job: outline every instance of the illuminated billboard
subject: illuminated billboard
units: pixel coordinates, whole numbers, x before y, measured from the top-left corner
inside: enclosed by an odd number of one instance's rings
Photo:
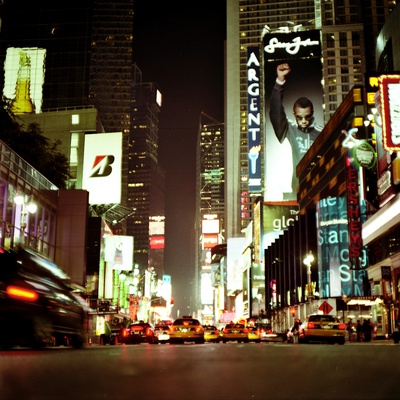
[[[322,129],[323,119],[323,103],[320,31],[316,30],[284,33],[267,33],[263,39],[265,114],[265,140],[264,159],[265,179],[264,186],[265,190],[264,201],[297,200],[296,192],[298,184],[298,180],[296,176],[296,167]]]
[[[149,230],[150,250],[161,250],[165,248],[165,216],[149,216]]]
[[[134,252],[133,237],[131,236],[127,236],[113,235],[105,238],[105,249],[104,253],[105,261],[108,262],[112,269],[130,271],[132,271],[133,267],[133,250]]]
[[[242,286],[243,272],[245,267],[243,253],[246,241],[244,237],[238,238],[227,238],[227,288],[228,292],[238,290],[242,290]]]
[[[35,113],[40,113],[41,111],[43,96],[43,88],[45,72],[45,62],[46,50],[39,48],[17,48],[11,47],[7,49],[4,67],[4,83],[3,94],[7,99],[11,100],[11,110],[14,114]]]
[[[203,216],[202,225],[202,234],[216,234],[220,233],[220,221],[217,217],[216,215],[205,215]]]
[[[164,236],[160,236],[152,235],[154,236],[150,236],[150,249],[153,250],[160,250],[165,248],[165,238]]]
[[[380,78],[381,111],[382,122],[383,144],[385,151],[400,151],[400,112],[399,114],[400,106],[400,75],[382,75]]]
[[[83,173],[82,189],[86,189],[89,193],[89,204],[107,204],[120,203],[121,199],[121,178],[122,156],[122,132],[117,132],[113,133],[85,134]]]
[[[262,230],[263,234],[263,244],[264,248],[268,247],[282,234],[287,230],[289,226],[293,225],[297,218],[299,212],[298,207],[294,202],[291,204],[284,204],[287,202],[275,203],[264,203],[263,206]]]

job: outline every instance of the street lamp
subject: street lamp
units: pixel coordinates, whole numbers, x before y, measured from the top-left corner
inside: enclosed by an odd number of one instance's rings
[[[16,197],[15,195],[14,200],[15,204],[21,207],[21,211],[20,228],[19,242],[21,242],[21,234],[23,238],[23,243],[24,241],[24,233],[27,226],[27,213],[31,214],[35,214],[37,210],[37,205],[31,195],[28,199],[28,202],[26,202],[25,197],[25,195],[20,192],[17,192]],[[29,230],[28,233],[29,235]]]
[[[312,295],[311,272],[311,264],[314,260],[314,256],[310,250],[309,252],[303,261],[304,263],[307,267],[307,294],[309,305],[309,312],[311,315],[312,311]]]

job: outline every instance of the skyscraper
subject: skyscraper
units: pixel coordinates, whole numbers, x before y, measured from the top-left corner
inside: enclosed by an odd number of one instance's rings
[[[134,15],[133,0],[72,0],[67,3],[42,0],[35,2],[25,2],[18,0],[5,0],[0,7],[1,24],[0,39],[0,64],[4,65],[7,47],[45,49],[44,67],[43,100],[40,109],[53,111],[68,108],[95,107],[98,111],[98,117],[105,132],[123,132],[122,187],[121,204],[106,204],[92,207],[96,214],[105,218],[120,209],[121,221],[113,226],[115,233],[134,236],[135,246],[135,261],[145,268],[154,261],[160,276],[163,271],[163,250],[157,249],[149,262],[149,216],[164,216],[164,171],[158,164],[158,115],[161,106],[157,102],[160,92],[154,83],[142,83],[140,70],[133,63],[133,39]],[[0,76],[0,84],[3,88],[4,73]],[[64,144],[63,148],[73,147],[72,143]],[[66,152],[66,156],[70,158],[70,151]]]
[[[365,73],[374,68],[373,43],[381,27],[395,5],[395,1],[386,0],[378,1],[347,0],[309,1],[288,1],[284,3],[275,1],[258,1],[239,0],[227,2],[226,91],[226,195],[229,200],[226,204],[226,227],[227,237],[235,237],[241,234],[253,218],[253,198],[249,191],[248,130],[246,51],[249,45],[261,46],[262,38],[266,32],[293,32],[297,30],[320,30],[323,55],[323,70],[324,122],[327,122],[354,84],[363,83]],[[266,115],[261,115],[262,126]],[[260,108],[264,109],[263,103]]]
[[[200,287],[205,284],[206,280],[202,278],[203,274],[211,274],[211,248],[223,242],[225,233],[225,222],[224,218],[225,210],[225,176],[224,159],[225,155],[224,136],[224,124],[209,116],[204,113],[200,114],[199,129],[197,141],[196,168],[196,178],[197,176],[196,189],[197,198],[196,205],[196,219],[195,280],[196,294],[205,293],[207,290],[211,292],[212,299],[212,287]],[[208,297],[203,295],[195,299],[195,301]],[[207,225],[216,227],[214,230],[207,228]],[[200,300],[197,307],[201,308]]]

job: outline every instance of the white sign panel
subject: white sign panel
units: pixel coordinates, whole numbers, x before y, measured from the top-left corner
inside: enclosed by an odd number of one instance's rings
[[[228,291],[242,290],[242,283],[244,267],[244,260],[243,251],[245,247],[246,240],[244,236],[239,238],[229,238],[227,241],[227,287]]]
[[[105,254],[104,252],[105,261],[109,263],[112,269],[123,270],[128,271],[132,271],[133,267],[133,253],[134,249],[133,238],[132,236],[127,236],[113,235],[105,238]]]
[[[121,179],[122,157],[122,132],[116,132],[114,133],[108,133],[86,134],[85,139],[83,177],[82,188],[89,192],[89,204],[101,204],[120,203],[121,199]]]

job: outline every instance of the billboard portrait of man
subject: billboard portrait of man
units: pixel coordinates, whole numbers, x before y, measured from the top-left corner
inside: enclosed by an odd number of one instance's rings
[[[296,175],[296,166],[322,130],[323,118],[322,102],[323,103],[321,78],[322,74],[320,36],[319,30],[285,33],[270,33],[264,36],[263,41],[265,96],[265,185],[266,191],[263,198],[267,201],[297,200],[296,194],[298,182]]]

